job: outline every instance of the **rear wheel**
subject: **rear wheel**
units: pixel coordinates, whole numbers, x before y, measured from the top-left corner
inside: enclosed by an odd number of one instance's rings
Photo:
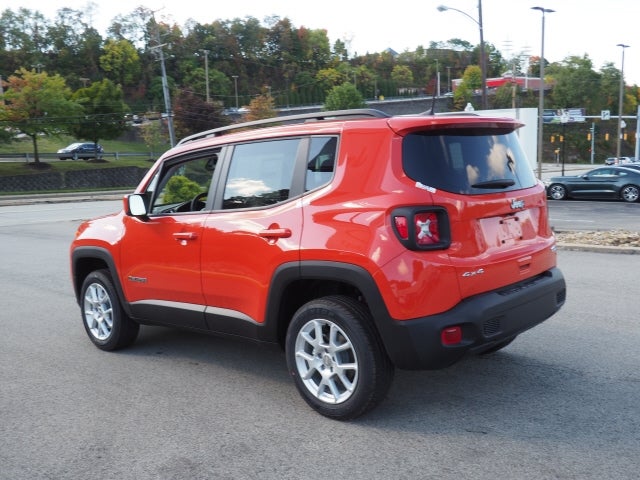
[[[86,332],[93,343],[100,349],[109,351],[126,347],[135,342],[139,329],[139,325],[128,317],[122,307],[111,277],[107,270],[96,270],[88,275],[84,280],[81,291],[81,303],[83,322]]]
[[[621,190],[621,197],[624,201],[629,202],[636,202],[640,196],[640,187],[633,185],[625,185]]]
[[[549,195],[552,199],[557,200],[561,200],[565,199],[567,195],[566,190],[566,189],[563,185],[557,184],[552,184],[549,188]]]
[[[394,369],[374,329],[372,319],[367,309],[353,298],[342,296],[329,296],[308,302],[296,312],[288,329],[286,341],[286,356],[288,368],[301,395],[310,406],[324,416],[341,420],[353,419],[372,409],[383,400],[391,384]]]

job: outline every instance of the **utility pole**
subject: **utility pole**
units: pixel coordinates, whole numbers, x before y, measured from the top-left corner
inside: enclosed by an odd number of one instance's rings
[[[616,148],[616,158],[619,159],[621,155],[622,127],[623,120],[622,119],[623,114],[624,84],[624,57],[625,49],[629,47],[629,45],[621,44],[616,45],[622,48],[622,56],[620,76],[619,98],[618,111],[617,141]]]
[[[595,124],[593,121],[590,130],[591,144],[590,163],[594,165],[595,149]]]
[[[206,94],[206,102],[210,104],[210,99],[209,80],[209,76],[208,59],[208,55],[210,51],[206,49],[202,49],[201,52],[203,52],[205,57],[205,72]]]
[[[233,80],[234,78],[235,96],[235,100],[236,112],[237,112],[239,108],[238,97],[238,87],[237,85],[238,75],[232,75]]]
[[[173,120],[173,114],[171,108],[171,103],[164,58],[163,48],[167,44],[160,44],[160,36],[158,27],[154,17],[154,22],[156,29],[156,40],[159,44],[150,48],[159,50],[162,76],[162,83],[164,98],[165,108],[167,116],[169,134],[171,147],[175,146],[175,138]]]
[[[169,91],[166,72],[163,49],[161,48],[166,44],[161,44],[156,48],[159,48],[162,74],[162,82],[164,97],[165,109],[167,114],[169,135],[170,137],[170,144],[172,148],[175,144],[175,139],[173,123],[173,114],[171,108],[170,92]]]

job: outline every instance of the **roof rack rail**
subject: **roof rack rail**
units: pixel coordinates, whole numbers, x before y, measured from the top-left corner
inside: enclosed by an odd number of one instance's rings
[[[182,145],[189,142],[206,138],[218,136],[236,130],[257,127],[262,127],[277,124],[300,123],[310,121],[319,121],[339,119],[358,119],[374,117],[375,118],[387,118],[391,116],[377,109],[351,109],[347,110],[324,111],[270,118],[235,124],[205,131],[188,136],[179,141],[177,145]]]

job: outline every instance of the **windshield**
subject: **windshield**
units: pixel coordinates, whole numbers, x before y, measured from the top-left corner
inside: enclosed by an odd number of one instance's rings
[[[455,193],[468,194],[477,194],[501,192],[528,188],[536,185],[536,178],[514,131],[491,128],[475,128],[421,132],[409,134],[403,141],[403,167],[408,177],[427,186]]]

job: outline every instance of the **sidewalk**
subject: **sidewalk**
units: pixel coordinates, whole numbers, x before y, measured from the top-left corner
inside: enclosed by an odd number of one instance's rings
[[[579,175],[593,169],[605,165],[595,164],[564,164],[564,176]],[[562,164],[550,163],[543,163],[542,168],[542,179],[544,180],[553,176],[562,176]],[[537,175],[537,165],[533,172]]]
[[[46,203],[62,203],[88,201],[120,200],[128,193],[133,193],[133,188],[130,190],[119,190],[79,192],[54,193],[30,194],[0,195],[0,206],[37,204]]]

